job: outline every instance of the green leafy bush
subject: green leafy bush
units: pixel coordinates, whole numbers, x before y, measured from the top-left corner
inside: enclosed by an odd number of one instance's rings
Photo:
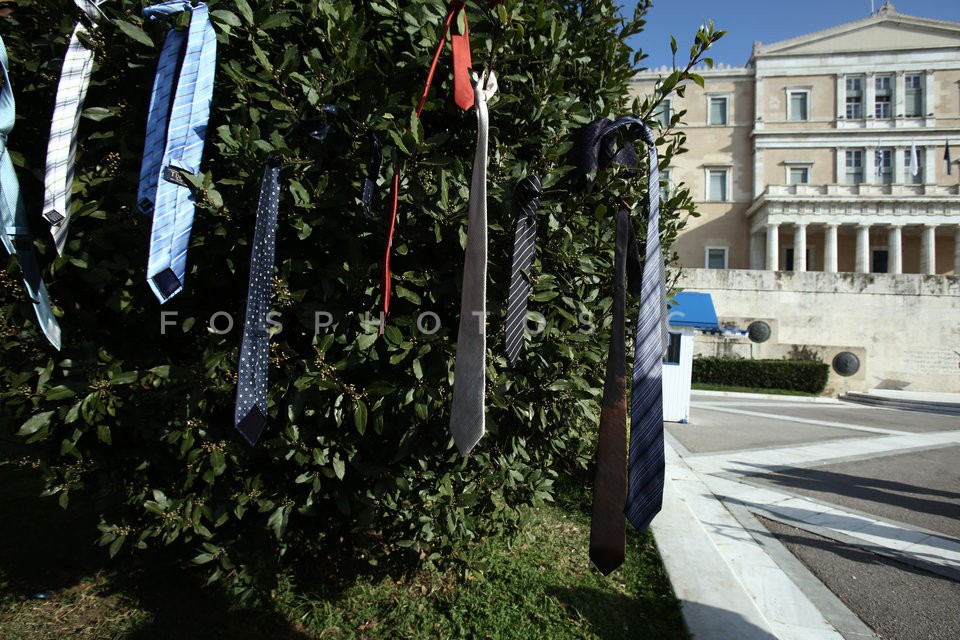
[[[784,389],[819,394],[825,389],[829,372],[829,365],[818,361],[802,360],[757,360],[733,358],[707,357],[695,357],[693,361],[692,382],[764,389]]]
[[[10,259],[0,289],[3,391],[0,395],[0,456],[41,468],[49,490],[65,508],[76,491],[95,497],[101,513],[101,542],[111,552],[176,544],[214,579],[242,587],[268,586],[280,562],[324,549],[372,561],[402,547],[428,559],[477,537],[514,530],[523,506],[550,499],[556,477],[587,468],[594,449],[602,368],[608,338],[613,230],[611,211],[620,198],[642,201],[643,179],[626,180],[604,171],[591,194],[566,189],[564,160],[569,132],[598,116],[634,112],[650,118],[661,98],[695,76],[678,69],[658,95],[631,100],[627,88],[637,61],[622,40],[640,31],[647,1],[624,23],[611,0],[508,2],[469,7],[475,64],[494,64],[501,91],[491,105],[489,327],[487,435],[467,460],[455,453],[447,429],[476,115],[453,107],[448,48],[420,124],[411,118],[446,10],[442,1],[209,1],[220,48],[216,87],[184,291],[161,309],[144,281],[150,221],[134,209],[144,124],[157,54],[167,26],[142,23],[140,2],[120,0],[102,5],[110,19],[95,36],[96,62],[81,124],[70,241],[62,258],[56,256],[41,219],[43,159],[60,64],[76,13],[73,3],[37,0],[2,25],[20,115],[9,142],[29,209],[35,212],[37,246],[65,336],[63,352],[53,353],[40,337]],[[270,423],[259,446],[249,448],[232,429],[238,351],[259,182],[269,152],[284,159],[274,298],[282,329],[272,342]],[[548,321],[511,370],[500,350],[512,241],[512,185],[529,172],[539,172],[545,187],[531,307]],[[394,298],[386,333],[376,336],[386,219],[386,193],[397,156],[404,166],[398,232],[394,242]],[[370,149],[369,131],[384,141],[384,164],[374,218],[363,218],[359,198]],[[328,102],[344,113],[323,147],[296,135],[296,121],[314,119]],[[681,225],[679,211],[692,208],[689,193],[681,187],[664,206],[663,233],[667,247]],[[682,150],[683,135],[663,131],[659,144],[665,161]],[[711,31],[694,42],[695,59],[716,35]]]

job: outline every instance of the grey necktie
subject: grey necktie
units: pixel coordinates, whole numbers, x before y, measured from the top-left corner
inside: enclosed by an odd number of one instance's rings
[[[497,91],[497,79],[491,70],[485,84],[474,74],[476,107],[478,122],[477,144],[471,183],[467,241],[464,268],[461,310],[454,374],[454,385],[450,424],[450,431],[461,454],[467,455],[484,434],[485,338],[487,249],[486,172],[488,133],[488,101]]]

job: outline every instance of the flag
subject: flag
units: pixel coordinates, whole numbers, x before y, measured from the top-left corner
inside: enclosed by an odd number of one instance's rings
[[[952,174],[951,159],[950,152],[949,141],[946,141],[945,151],[944,155],[944,159],[946,162],[948,176]]]
[[[883,155],[878,143],[875,152],[875,164],[876,174],[879,178],[882,174]]]
[[[912,173],[913,176],[919,176],[919,158],[917,148],[914,140],[912,143],[910,161]]]

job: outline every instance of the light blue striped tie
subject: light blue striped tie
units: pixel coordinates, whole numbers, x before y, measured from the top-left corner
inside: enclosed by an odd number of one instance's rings
[[[193,11],[187,34],[173,30],[168,33],[161,53],[151,99],[138,199],[138,207],[146,213],[153,213],[147,280],[160,302],[164,303],[183,288],[186,269],[186,255],[193,218],[195,197],[184,174],[198,175],[210,110],[216,61],[216,40],[206,5],[200,2],[193,8],[188,2],[176,1],[144,8],[144,15],[149,21],[174,16],[186,10]],[[177,61],[186,39],[186,46],[178,75]]]
[[[25,207],[21,197],[19,183],[6,145],[7,137],[14,127],[15,117],[15,102],[7,71],[8,59],[4,43],[0,38],[0,65],[3,85],[0,89],[0,224],[2,228],[0,238],[9,255],[16,255],[19,259],[28,296],[32,303],[41,329],[54,348],[61,349],[61,332],[52,310],[47,291],[42,279],[28,225]]]
[[[662,358],[666,337],[666,299],[664,266],[659,233],[659,214],[660,196],[658,156],[653,135],[649,128],[639,122],[640,137],[648,146],[649,173],[648,178],[648,210],[644,266],[641,278],[641,294],[635,340],[630,421],[630,434],[627,501],[625,512],[627,518],[636,529],[643,531],[661,508],[664,483],[664,451],[662,401]]]

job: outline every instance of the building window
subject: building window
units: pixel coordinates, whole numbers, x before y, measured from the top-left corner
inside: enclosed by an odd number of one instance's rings
[[[875,112],[874,114],[876,118],[891,118],[893,114],[892,109],[893,98],[892,83],[892,76],[877,76],[875,79]]]
[[[789,166],[787,170],[787,184],[793,185],[800,184],[808,184],[810,181],[810,167],[806,166]]]
[[[705,248],[705,268],[710,269],[728,269],[728,247],[709,247],[709,246]]]
[[[845,180],[846,184],[860,184],[864,182],[863,159],[863,154],[862,150],[846,150],[845,166],[846,168]]]
[[[923,166],[924,149],[917,146],[915,159],[912,148],[904,150],[904,175],[903,182],[909,184],[920,184],[924,183]]]
[[[673,332],[668,332],[668,342],[665,354],[663,360],[663,364],[680,365],[680,356],[681,334]]]
[[[713,202],[720,202],[728,200],[728,169],[707,169],[707,187],[706,200]]]
[[[708,125],[728,125],[728,118],[729,96],[709,96],[709,103]]]
[[[665,200],[669,199],[673,195],[672,172],[670,169],[660,170],[660,186],[662,199]]]
[[[864,117],[863,112],[863,77],[848,77],[846,80],[846,119],[861,119]]]
[[[884,249],[872,249],[871,273],[888,273],[888,256],[889,258],[888,250]]]
[[[672,100],[668,98],[661,102],[654,116],[655,121],[657,122],[661,129],[666,129],[670,127],[673,114],[672,105]]]
[[[809,90],[788,90],[788,112],[787,116],[789,121],[805,121],[809,120]]]
[[[892,158],[893,154],[891,149],[875,149],[875,167],[878,179],[877,182],[881,184],[892,184],[893,180]]]
[[[908,117],[921,117],[924,113],[924,109],[923,105],[924,101],[923,88],[923,78],[922,74],[909,74],[905,76],[905,115]]]

